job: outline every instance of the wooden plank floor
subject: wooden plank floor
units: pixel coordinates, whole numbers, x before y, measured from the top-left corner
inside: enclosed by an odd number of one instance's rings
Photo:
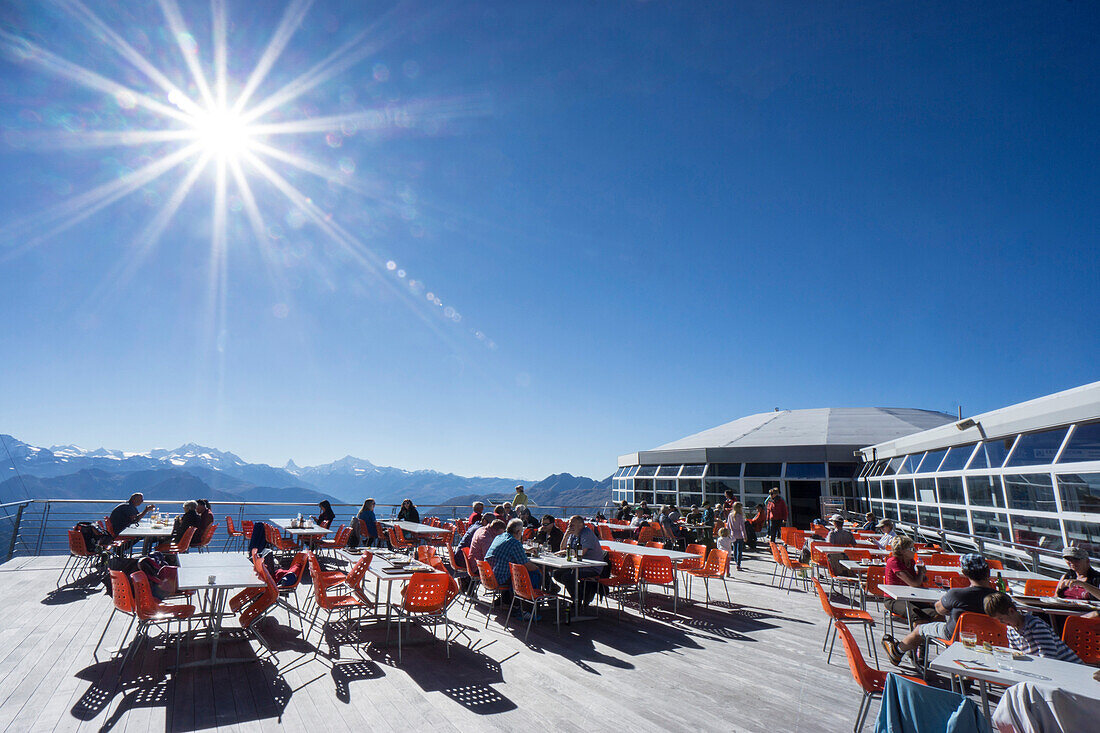
[[[708,608],[683,604],[674,616],[671,601],[649,594],[655,610],[644,619],[630,607],[618,620],[615,610],[601,610],[601,619],[554,629],[552,612],[545,612],[525,645],[520,625],[502,628],[503,615],[494,615],[485,630],[485,607],[451,612],[471,639],[452,645],[449,661],[440,642],[407,647],[400,665],[381,628],[331,631],[326,638],[342,645],[336,663],[312,656],[318,633],[307,643],[282,609],[260,627],[278,651],[278,665],[265,661],[169,674],[174,652],[145,646],[123,672],[108,648],[117,645],[126,624],[116,617],[95,661],[91,652],[111,612],[110,600],[100,589],[77,584],[54,590],[61,558],[17,558],[0,569],[0,730],[238,731],[327,729],[468,731],[532,729],[591,733],[596,730],[773,731],[844,731],[851,727],[860,696],[839,646],[829,666],[820,650],[825,627],[817,596],[795,590],[789,594],[770,586],[771,560],[747,559],[746,570],[728,582],[732,605],[714,584],[723,601]],[[253,655],[244,637],[219,646],[219,655]],[[185,661],[208,653],[207,641],[185,646]],[[427,642],[427,631],[414,629],[413,641]],[[702,601],[699,583],[692,594]]]

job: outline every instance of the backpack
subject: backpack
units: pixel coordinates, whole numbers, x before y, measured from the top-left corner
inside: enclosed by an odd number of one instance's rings
[[[108,533],[90,522],[86,521],[81,521],[76,524],[73,529],[80,532],[83,538],[86,549],[90,552],[94,552],[98,550],[101,545],[109,545],[112,539]]]

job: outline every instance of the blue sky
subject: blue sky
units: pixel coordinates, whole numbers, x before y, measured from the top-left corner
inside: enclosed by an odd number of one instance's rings
[[[130,92],[181,110],[151,78],[94,35],[82,13],[19,0],[0,8],[0,353],[0,430],[29,441],[141,450],[193,441],[231,450],[254,462],[317,464],[351,454],[389,465],[536,479],[555,471],[606,477],[620,454],[651,447],[752,412],[819,406],[904,406],[976,413],[1098,379],[1096,207],[1100,153],[1100,12],[1090,3],[471,3],[356,4],[316,1],[250,101],[267,99],[342,46],[345,68],[273,108],[253,124],[331,118],[298,134],[249,135],[313,167],[255,154],[295,192],[289,196],[242,159],[262,225],[257,233],[233,178],[225,185],[225,239],[218,239],[216,157],[203,169],[158,238],[145,235],[191,169],[188,161],[74,223],[60,215],[75,197],[162,160],[186,144],[178,140],[88,148],[94,132],[193,129],[141,105]],[[160,9],[88,2],[89,9],[190,99],[203,99]],[[228,100],[237,96],[289,4],[227,3]],[[215,70],[210,4],[179,3],[205,77]],[[110,93],[62,76],[45,50],[128,88]]]

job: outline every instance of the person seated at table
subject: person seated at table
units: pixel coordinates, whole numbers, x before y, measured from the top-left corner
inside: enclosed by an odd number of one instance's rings
[[[148,505],[145,509],[139,512],[138,508],[144,502],[143,493],[133,493],[128,501],[115,506],[109,517],[111,528],[116,536],[131,525],[136,524],[148,513],[155,510],[156,506],[152,504]]]
[[[642,500],[638,506],[635,514],[644,520],[648,520],[652,519],[653,513],[646,500]]]
[[[475,532],[471,540],[470,547],[470,557],[471,561],[478,561],[486,559],[487,553],[492,544],[505,530],[506,525],[501,519],[492,518],[489,523]]]
[[[517,511],[517,516],[523,523],[525,528],[539,529],[540,525],[539,521],[533,516],[529,508],[525,505],[520,505]]]
[[[1062,556],[1067,566],[1067,571],[1058,582],[1055,593],[1058,597],[1082,600],[1087,599],[1093,594],[1086,590],[1086,586],[1100,587],[1100,572],[1091,567],[1089,556],[1084,549],[1070,544],[1062,551]]]
[[[1010,645],[1012,649],[1028,654],[1074,663],[1083,663],[1079,656],[1056,636],[1051,626],[1037,616],[1018,609],[1011,597],[1001,592],[994,592],[984,598],[983,605],[985,613],[996,620],[1006,625]]]
[[[503,505],[495,505],[493,513],[496,518],[506,523],[508,518],[507,517]]]
[[[356,547],[362,545],[369,547],[380,545],[378,534],[378,527],[376,515],[374,511],[376,501],[372,498],[367,498],[361,508],[352,521],[352,535],[356,538],[352,546]]]
[[[971,553],[960,557],[960,569],[969,582],[968,587],[948,589],[935,604],[935,612],[947,620],[922,623],[917,626],[899,642],[889,635],[884,636],[882,643],[894,664],[898,665],[906,652],[910,652],[920,647],[922,637],[950,639],[959,616],[964,612],[985,613],[984,600],[997,590],[990,578],[990,568],[985,558],[981,554]],[[912,542],[906,538],[899,538],[899,543],[907,540],[911,548]]]
[[[562,540],[564,533],[557,525],[552,515],[546,514],[542,518],[540,527],[536,534],[535,540],[539,544],[548,544],[551,550],[555,552],[562,548]]]
[[[687,543],[685,533],[679,526],[677,522],[679,518],[679,512],[669,505],[664,505],[658,517],[658,522],[661,526],[663,537],[679,546]]]
[[[606,561],[605,553],[595,532],[587,526],[580,515],[573,515],[569,521],[562,542],[563,549],[557,554],[564,554],[569,547],[574,550],[579,559]],[[565,587],[575,604],[578,600],[574,595],[577,584],[576,580],[579,579],[581,588],[580,604],[582,608],[588,606],[595,595],[598,583],[585,580],[600,577],[606,566],[581,568],[563,568],[553,572],[554,579]]]
[[[701,508],[701,512],[700,523],[709,529],[713,528],[715,521],[715,512],[709,501],[704,501]]]
[[[699,505],[692,504],[685,518],[689,524],[700,524],[702,521],[702,513],[698,506]]]
[[[512,519],[516,518],[516,512],[511,502],[506,501],[502,504],[502,508],[503,516],[506,522]]]
[[[197,542],[201,541],[208,528],[214,523],[214,517],[210,503],[207,499],[200,498],[196,500],[198,506],[197,510],[199,515],[200,521],[199,527],[197,528],[193,540]]]
[[[891,549],[891,555],[886,559],[883,585],[905,585],[916,588],[923,587],[926,576],[924,565],[917,567],[915,563],[916,552],[913,541],[907,537],[896,537]],[[934,620],[936,616],[925,607],[905,600],[889,599],[884,603],[888,610],[895,615],[923,622]]]
[[[613,516],[618,521],[625,522],[629,522],[633,516],[633,512],[629,504],[626,500],[623,500]]]
[[[853,533],[844,528],[844,521],[842,515],[836,514],[831,517],[832,527],[827,534],[825,540],[826,544],[852,547],[856,546],[856,541]]]
[[[467,525],[470,526],[480,525],[484,510],[484,503],[480,501],[475,501],[472,505],[472,511],[467,521]]]
[[[315,522],[319,527],[330,528],[332,522],[335,518],[335,514],[328,500],[321,500],[318,504],[320,510],[318,514],[314,519]]]
[[[865,523],[859,528],[864,531],[872,531],[876,529],[877,521],[873,512],[867,512],[865,515]]]
[[[195,532],[192,536],[192,542],[197,541],[201,522],[201,518],[199,514],[197,501],[192,500],[184,503],[183,508],[183,513],[177,517],[174,522],[171,537],[171,543],[179,543],[187,529],[192,527],[195,528]]]
[[[488,562],[499,585],[506,587],[511,587],[511,577],[510,564],[514,563],[526,566],[530,576],[531,583],[533,588],[540,588],[542,584],[542,573],[539,567],[529,561],[520,538],[523,528],[522,521],[517,518],[509,521],[503,532],[495,536],[485,555],[484,559]],[[502,595],[501,603],[505,602]],[[508,602],[512,601],[509,595]]]
[[[880,549],[890,549],[896,537],[898,537],[893,521],[887,518],[882,519],[876,526],[884,532],[875,542]]]
[[[413,523],[420,523],[420,516],[418,510],[411,499],[404,499],[401,505],[397,517],[397,521],[403,521]]]

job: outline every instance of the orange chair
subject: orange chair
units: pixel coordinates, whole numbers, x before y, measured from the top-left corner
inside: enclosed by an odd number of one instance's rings
[[[238,620],[242,628],[254,635],[261,644],[277,662],[277,657],[271,647],[266,640],[260,633],[255,622],[266,614],[279,602],[280,591],[258,555],[253,560],[254,569],[258,577],[264,581],[265,585],[261,592],[252,598],[250,602],[239,611]]]
[[[845,548],[844,553],[848,559],[858,562],[865,560],[869,560],[871,558],[871,554],[870,550],[855,548]]]
[[[170,632],[172,621],[177,622],[179,630],[176,646],[176,665],[178,669],[180,644],[183,633],[182,623],[194,614],[195,606],[188,604],[163,604],[153,595],[147,575],[141,570],[129,575],[133,585],[136,615],[138,620],[138,626],[135,632],[135,643],[131,645],[128,655],[133,654],[140,645],[142,640],[149,638],[148,630],[150,626],[163,624],[166,628],[166,633]],[[190,631],[190,621],[188,625]]]
[[[409,550],[416,547],[416,543],[408,540],[400,530],[400,528],[392,527],[387,530],[387,536],[394,550],[402,551]]]
[[[346,578],[345,583],[355,597],[365,606],[376,607],[376,601],[371,599],[363,587],[363,582],[366,572],[372,561],[374,554],[368,551],[364,551],[356,561],[349,571]]]
[[[398,624],[398,662],[402,659],[402,628],[407,623],[416,623],[420,625],[441,625],[445,627],[444,638],[447,656],[449,659],[449,645],[451,638],[449,627],[450,623],[446,610],[452,588],[452,579],[446,573],[428,572],[419,572],[413,574],[404,590],[402,603],[394,608]]]
[[[721,581],[727,595],[727,601],[732,604],[725,579],[728,573],[729,563],[729,553],[725,551],[714,549],[710,553],[703,566],[699,568],[688,570],[688,577],[689,581],[688,594],[690,598],[690,581],[691,577],[703,579],[706,593],[706,605],[709,606],[709,579],[715,579]]]
[[[72,577],[81,577],[80,573],[91,570],[94,566],[96,554],[88,550],[82,533],[77,530],[68,530],[69,555],[55,585],[59,588]]]
[[[1006,647],[1010,645],[1006,626],[993,618],[982,613],[964,612],[957,618],[951,639],[947,643],[954,643],[959,641],[961,632],[972,632],[976,634],[978,644],[988,642],[995,646]]]
[[[507,589],[507,587],[500,585],[497,580],[492,568],[486,560],[477,560],[476,565],[481,587],[489,593],[491,601],[494,601],[502,596]],[[490,612],[487,612],[485,626],[488,627],[488,624]]]
[[[291,569],[297,568],[296,576],[294,582],[288,585],[278,586],[279,596],[278,603],[286,609],[288,614],[288,624],[292,624],[291,610],[293,610],[299,618],[300,626],[303,612],[298,600],[297,590],[308,566],[308,559],[305,552],[298,552],[290,564]],[[290,608],[292,601],[294,608]],[[371,553],[363,553],[367,556]],[[348,582],[350,583],[350,574]]]
[[[789,552],[786,546],[773,543],[772,548],[773,555],[784,572],[780,579],[780,588],[782,588],[784,579],[789,580],[787,588],[788,594],[793,587],[795,581],[801,579],[804,583],[809,581],[806,575],[806,566],[799,561],[795,561],[790,558]]]
[[[864,572],[864,583],[862,596],[863,606],[866,610],[866,602],[869,600],[882,603],[883,620],[887,635],[893,635],[893,625],[895,620],[908,621],[904,617],[893,614],[886,605],[887,597],[880,587],[885,581],[885,568],[881,566],[868,566]]]
[[[1056,593],[1058,581],[1054,580],[1028,579],[1025,582],[1024,595],[1031,596],[1052,597],[1056,596]]]
[[[196,530],[196,527],[188,527],[184,532],[178,543],[164,542],[157,546],[157,551],[164,553],[176,554],[187,553]]]
[[[225,516],[226,524],[227,539],[223,547],[223,551],[227,549],[230,544],[243,543],[247,541],[246,535],[242,525],[242,530],[236,530],[232,517]]]
[[[624,544],[635,545],[639,545],[638,540],[629,539],[623,541]]]
[[[315,605],[314,611],[310,620],[311,626],[309,634],[315,625],[322,610],[326,613],[326,620],[321,626],[321,636],[324,637],[324,625],[330,623],[333,614],[343,615],[361,609],[364,605],[360,599],[354,595],[348,594],[332,594],[328,592],[331,586],[326,586],[325,582],[319,582],[318,578],[325,577],[313,552],[306,551],[307,559],[313,579],[313,585]],[[334,646],[331,637],[328,642],[330,658],[334,653]],[[341,583],[347,577],[341,574]]]
[[[989,568],[994,571],[997,570],[1003,570],[1003,561],[991,558],[986,558]]]
[[[952,588],[966,588],[969,584],[969,580],[959,573],[951,572],[929,572],[926,577],[922,587],[931,588],[938,588],[946,590]]]
[[[121,613],[131,618],[130,623],[119,642],[120,647],[128,636],[136,617],[136,607],[132,587],[125,573],[117,570],[109,570],[112,591],[113,609],[93,651],[93,658],[98,662],[97,651],[116,613]]]
[[[599,524],[597,527],[598,538],[602,541],[615,541],[611,530],[606,524]]]
[[[702,568],[705,564],[706,560],[706,553],[707,549],[705,545],[697,544],[686,545],[685,552],[695,555],[696,557],[682,559],[675,563],[676,569],[685,572]]]
[[[335,550],[346,548],[352,531],[350,526],[340,525],[334,535],[333,540],[321,538],[317,540],[316,545],[317,552],[325,550],[332,552],[335,557]]]
[[[200,540],[192,543],[191,548],[201,552],[205,552],[209,543],[211,542],[216,532],[218,525],[215,523],[208,526],[201,536]]]
[[[852,634],[844,622],[838,619],[833,621],[836,635],[840,637],[847,657],[853,678],[863,691],[863,695],[852,732],[857,733],[862,729],[870,709],[870,704],[876,695],[880,696],[884,690],[888,673],[870,667],[866,663]],[[922,685],[927,685],[924,681],[918,678],[900,675],[906,679]]]
[[[255,521],[251,520],[242,520],[241,524],[243,536],[243,544],[247,545],[250,540],[254,530]]]
[[[639,587],[642,595],[642,612],[644,617],[644,598],[648,593],[648,586],[654,585],[666,588],[666,592],[669,587],[673,587],[674,607],[674,614],[677,613],[678,603],[678,596],[675,572],[670,558],[666,556],[657,556],[648,555],[640,557]]]
[[[556,623],[558,632],[560,633],[560,608],[562,597],[533,588],[528,570],[525,565],[510,563],[510,573],[512,584],[513,597],[509,607],[509,618],[517,599],[522,604],[529,604],[531,609],[525,634],[525,642],[529,635],[531,627],[540,606],[554,605],[556,612]]]
[[[637,539],[637,543],[641,545],[646,545],[653,540],[657,533],[649,526],[642,526],[639,530]]]
[[[266,541],[278,551],[282,553],[297,552],[302,549],[296,541],[285,537],[272,525],[268,523],[264,523]]]
[[[813,582],[823,609],[829,621],[825,638],[822,648],[823,653],[828,646],[827,664],[831,662],[831,656],[835,642],[835,628],[831,622],[840,621],[847,623],[858,623],[862,625],[868,645],[875,657],[876,666],[878,666],[877,649],[874,644],[873,637],[871,630],[875,625],[874,619],[868,612],[860,609],[840,607],[831,603],[829,595],[819,581],[814,577]]]
[[[523,530],[521,537],[523,541],[531,540],[536,535],[536,531],[533,527],[528,527]]]
[[[1094,665],[1100,664],[1100,618],[1086,618],[1078,616],[1071,616],[1066,619],[1062,635],[1062,639],[1081,659],[1085,664]]]
[[[662,549],[666,548],[664,542],[658,541],[652,541],[645,543],[645,546],[651,548]]]
[[[426,564],[430,564],[431,559],[436,557],[436,553],[435,548],[429,545],[423,545],[416,548],[416,559],[421,562]]]
[[[608,590],[608,596],[613,591],[636,588],[638,584],[638,577],[635,571],[636,567],[633,556],[618,552],[608,550],[609,560],[611,571],[608,578],[598,578],[597,582]],[[620,616],[623,608],[622,594],[618,596]]]

